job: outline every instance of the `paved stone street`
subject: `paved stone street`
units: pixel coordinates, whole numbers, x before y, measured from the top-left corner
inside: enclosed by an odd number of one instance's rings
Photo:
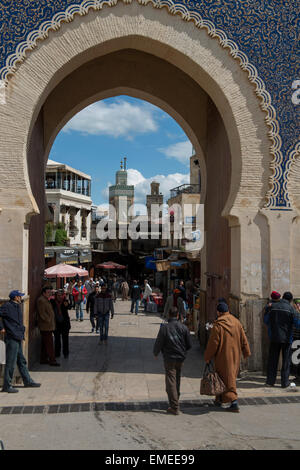
[[[91,333],[91,326],[86,314],[83,322],[76,322],[72,311],[72,328],[70,336],[70,359],[61,358],[61,367],[57,368],[36,364],[32,370],[33,379],[42,383],[41,389],[24,389],[20,385],[18,394],[0,393],[1,437],[7,448],[42,449],[68,448],[97,449],[196,449],[200,448],[237,449],[266,448],[300,448],[299,433],[300,429],[299,410],[300,394],[298,388],[291,393],[278,387],[270,389],[264,387],[265,378],[257,373],[248,374],[239,380],[239,396],[242,409],[238,416],[211,407],[211,397],[199,397],[200,378],[204,368],[203,359],[197,339],[193,337],[193,348],[189,353],[183,371],[181,400],[183,413],[178,417],[166,416],[165,411],[167,406],[162,359],[154,360],[152,352],[153,344],[162,320],[158,314],[145,314],[140,312],[138,316],[129,313],[130,302],[117,301],[115,318],[111,320],[108,345],[99,345],[98,335]],[[24,434],[24,424],[28,432]]]

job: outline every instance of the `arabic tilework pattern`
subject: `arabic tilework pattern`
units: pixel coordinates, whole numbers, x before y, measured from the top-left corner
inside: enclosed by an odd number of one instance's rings
[[[266,120],[270,128],[271,150],[273,157],[272,167],[274,172],[272,179],[273,186],[268,195],[268,208],[288,209],[290,205],[287,189],[287,178],[292,159],[296,154],[295,149],[299,147],[300,99],[291,99],[295,91],[292,86],[298,79],[300,87],[300,71],[299,48],[297,40],[300,20],[298,0],[213,0],[137,0],[141,4],[151,3],[156,8],[166,7],[170,14],[180,14],[184,20],[193,21],[196,27],[206,29],[209,35],[216,38],[222,47],[228,48],[232,56],[240,62],[242,68],[248,72],[249,80],[256,85],[256,92],[261,102],[262,109],[266,112]],[[14,73],[19,62],[25,59],[27,50],[34,48],[37,40],[47,37],[50,30],[58,30],[62,21],[72,21],[75,14],[87,14],[90,9],[99,10],[105,5],[114,6],[119,0],[0,0],[0,79],[5,83],[9,80],[10,74]],[[124,3],[130,3],[135,0],[124,0]]]

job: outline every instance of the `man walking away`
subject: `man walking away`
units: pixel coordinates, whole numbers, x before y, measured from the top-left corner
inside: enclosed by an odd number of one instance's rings
[[[99,316],[98,317],[100,332],[100,339],[99,344],[103,344],[101,343],[107,344],[109,326],[109,322],[110,314],[111,312],[111,319],[113,319],[114,313],[114,307],[112,298],[111,294],[107,291],[107,287],[105,284],[101,289],[101,293],[96,296],[95,301],[95,305],[94,310],[95,316]]]
[[[92,331],[92,334],[95,330],[96,327],[96,333],[100,332],[99,331],[99,326],[98,315],[96,318],[95,315],[94,311],[95,305],[95,300],[96,296],[100,293],[100,287],[96,285],[95,289],[88,295],[86,309],[87,313],[90,313],[90,320],[92,327],[91,333]],[[96,326],[95,323],[95,317],[96,319]]]
[[[172,308],[169,314],[168,323],[161,324],[157,338],[155,342],[153,352],[156,359],[160,352],[162,352],[164,360],[166,390],[169,401],[169,407],[166,412],[175,415],[179,415],[180,383],[182,366],[185,359],[187,351],[192,347],[190,333],[187,327],[180,322],[177,308]]]
[[[40,387],[40,384],[33,381],[29,373],[26,360],[23,354],[22,347],[22,342],[24,339],[25,328],[23,324],[23,315],[21,307],[22,297],[25,295],[17,290],[13,290],[9,295],[10,300],[2,306],[0,308],[0,332],[5,334],[6,356],[6,361],[4,375],[4,382],[2,392],[12,393],[16,393],[19,391],[12,386],[13,376],[16,364],[17,364],[20,373],[25,387]]]
[[[135,306],[135,314],[138,315],[139,307],[139,305],[141,290],[136,280],[135,281],[134,279],[133,284],[131,291],[131,312],[132,314]]]
[[[214,358],[215,369],[223,381],[226,387],[226,391],[221,395],[217,396],[215,401],[215,405],[225,408],[229,411],[234,412],[239,412],[239,408],[237,398],[236,379],[238,375],[240,365],[241,355],[246,358],[251,354],[248,342],[243,328],[239,320],[229,313],[227,303],[219,303],[217,307],[217,319],[214,323],[209,338],[204,357],[206,364]]]
[[[37,303],[37,311],[38,325],[40,330],[41,336],[41,351],[40,364],[48,364],[52,366],[60,366],[60,364],[56,362],[54,349],[53,338],[53,333],[55,330],[55,315],[52,306],[50,302],[50,298],[53,290],[49,287],[45,286],[42,290],[42,295],[38,298]]]
[[[87,291],[87,296],[91,293],[93,292],[95,286],[95,282],[94,282],[93,278],[91,278],[85,282],[85,287]]]
[[[173,291],[171,290],[165,304],[163,317],[168,318],[169,314],[169,311],[175,306],[178,310],[180,321],[182,321],[183,322],[186,317],[186,314],[184,302],[183,298],[180,295],[181,291],[178,289],[174,289]]]
[[[295,313],[293,306],[289,303],[292,301],[293,297],[291,293],[285,293],[284,298],[280,299],[280,294],[274,291],[271,293],[272,302],[266,308],[264,318],[264,322],[268,327],[269,338],[270,340],[269,353],[267,369],[267,376],[266,385],[272,387],[275,385],[279,360],[280,352],[282,353],[281,384],[281,388],[287,388],[290,384],[289,380],[291,356],[291,348],[293,328]]]

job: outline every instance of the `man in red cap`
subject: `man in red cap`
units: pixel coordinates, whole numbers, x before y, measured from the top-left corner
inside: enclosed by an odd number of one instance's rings
[[[280,293],[273,291],[271,294],[271,302],[266,306],[264,317],[264,322],[268,327],[268,333],[270,341],[268,362],[267,369],[267,376],[266,385],[271,387],[275,385],[278,365],[280,353],[282,353],[281,384],[281,388],[287,388],[290,384],[289,380],[292,333],[295,312],[289,301],[284,298],[281,299]]]

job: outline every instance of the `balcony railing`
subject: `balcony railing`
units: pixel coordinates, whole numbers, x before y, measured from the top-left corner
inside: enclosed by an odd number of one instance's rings
[[[200,193],[200,185],[196,184],[188,185],[189,184],[184,184],[182,185],[177,187],[170,190],[171,198],[173,198],[179,195],[184,193],[187,194],[196,194]]]
[[[90,197],[91,193],[90,189],[88,188],[76,188],[75,184],[69,185],[71,184],[64,184],[62,185],[54,181],[49,180],[45,180],[45,189],[48,190],[50,189],[61,190],[69,191],[74,193]]]

